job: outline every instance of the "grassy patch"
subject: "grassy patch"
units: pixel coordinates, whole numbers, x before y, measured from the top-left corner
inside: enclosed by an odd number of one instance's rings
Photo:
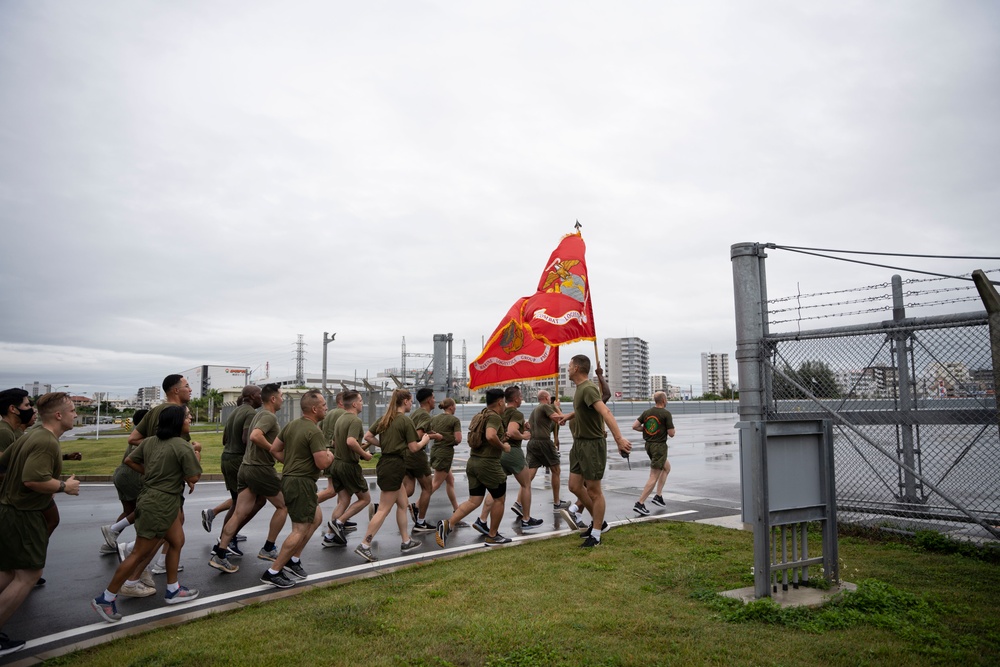
[[[304,664],[397,665],[907,665],[955,664],[992,666],[1000,662],[1000,619],[995,612],[995,592],[1000,589],[1000,569],[979,560],[856,539],[841,541],[840,554],[860,590],[819,610],[784,611],[765,600],[745,606],[716,596],[719,591],[749,585],[753,537],[747,533],[688,523],[645,523],[614,529],[596,550],[581,550],[574,535],[414,567],[375,578],[314,590],[289,598],[149,633],[62,658],[53,665],[275,665]]]
[[[82,455],[82,461],[63,461],[63,475],[111,475],[121,462],[127,448],[127,439],[126,435],[105,437],[103,433],[100,440],[80,439],[62,442],[61,447],[64,453],[79,451]],[[213,432],[194,433],[192,439],[202,444],[202,467],[205,473],[217,473],[221,471],[222,434]]]

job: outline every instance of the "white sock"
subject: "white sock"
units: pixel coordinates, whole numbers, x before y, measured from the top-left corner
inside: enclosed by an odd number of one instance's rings
[[[300,559],[297,557],[292,556],[290,559],[290,562],[294,564],[296,564],[300,563]]]
[[[274,576],[278,574],[278,571],[273,570],[272,568],[268,568],[267,573],[273,576]]]
[[[575,514],[576,514],[580,513],[580,509],[575,502],[571,504],[569,508],[568,508],[570,513]]]
[[[601,534],[601,530],[594,528],[591,532],[592,537],[593,537],[598,541],[600,541]]]
[[[160,553],[157,557],[155,563],[158,567],[163,568],[165,568],[165,554]]]
[[[103,595],[105,602],[113,602],[116,600],[117,594],[112,593],[106,589]]]
[[[333,533],[323,533],[323,538],[327,540],[332,540],[334,537]]]
[[[121,533],[124,529],[130,525],[127,519],[128,518],[124,518],[119,521],[113,524],[111,527],[112,530],[117,533]]]
[[[177,591],[180,587],[179,582],[176,582],[172,584],[168,583],[166,588],[168,592],[173,593]]]

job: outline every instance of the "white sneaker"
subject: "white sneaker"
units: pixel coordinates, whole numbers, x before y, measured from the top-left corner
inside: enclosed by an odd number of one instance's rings
[[[134,597],[148,597],[154,595],[156,591],[155,587],[150,587],[140,581],[132,585],[128,583],[123,584],[119,592],[119,596]]]
[[[105,541],[106,545],[112,548],[117,548],[117,539],[120,535],[120,531],[115,531],[111,524],[106,526],[101,526],[101,531]]]
[[[161,565],[154,563],[150,568],[152,574],[156,575],[165,574],[166,572],[165,564]],[[182,572],[184,570],[184,566],[181,564],[179,564],[177,569],[178,573]]]
[[[151,587],[155,589],[155,583],[153,579],[153,575],[148,567],[141,572],[140,581],[145,585]]]

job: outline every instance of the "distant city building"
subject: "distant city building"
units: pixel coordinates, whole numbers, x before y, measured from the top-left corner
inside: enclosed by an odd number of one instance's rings
[[[625,338],[606,338],[604,346],[605,372],[612,394],[612,400],[647,400],[650,396],[650,382],[648,342],[635,336]]]
[[[187,378],[192,390],[192,399],[198,399],[203,397],[211,390],[221,391],[245,386],[248,382],[249,368],[236,366],[203,365],[186,370],[182,374]]]
[[[652,394],[658,391],[667,391],[669,385],[667,376],[662,374],[652,374],[650,377],[650,389]]]
[[[28,392],[31,397],[36,398],[44,394],[52,392],[52,384],[43,384],[36,381],[35,382],[23,385],[23,390]]]
[[[137,390],[135,404],[138,409],[148,409],[162,402],[161,393],[161,388],[157,386],[152,386],[148,387],[142,387]]]
[[[973,383],[973,379],[967,365],[961,362],[930,362],[924,370],[923,384],[925,388],[922,392],[926,396],[948,397],[965,396],[977,391],[977,385]]]
[[[727,353],[701,353],[702,379],[702,392],[720,395],[730,387],[729,360]]]

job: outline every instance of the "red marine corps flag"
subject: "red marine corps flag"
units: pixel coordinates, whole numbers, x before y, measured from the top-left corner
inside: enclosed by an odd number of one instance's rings
[[[564,237],[551,255],[539,281],[537,291],[533,296],[518,299],[491,336],[483,351],[470,365],[470,390],[490,385],[509,384],[519,380],[532,380],[556,377],[559,371],[557,346],[583,340],[595,340],[593,315],[585,259],[585,245],[579,232]]]

